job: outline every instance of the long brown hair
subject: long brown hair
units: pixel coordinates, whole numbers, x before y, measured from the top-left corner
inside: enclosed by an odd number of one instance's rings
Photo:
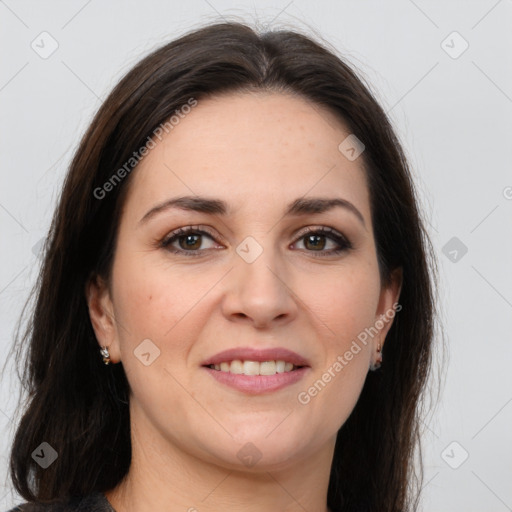
[[[400,309],[385,341],[382,369],[369,373],[354,411],[338,432],[328,491],[328,505],[332,511],[402,512],[417,509],[422,473],[414,468],[414,456],[419,445],[422,404],[432,364],[432,343],[435,336],[436,302],[434,287],[437,267],[406,158],[387,116],[363,81],[334,51],[302,34],[287,30],[258,33],[242,23],[215,23],[189,33],[149,54],[125,75],[103,103],[81,141],[70,166],[46,242],[43,262],[33,296],[34,300],[26,328],[17,330],[18,364],[24,349],[21,380],[27,395],[10,454],[10,474],[15,488],[27,501],[52,501],[114,488],[127,473],[131,459],[128,383],[122,365],[103,365],[88,313],[84,288],[91,274],[109,279],[121,209],[132,172],[101,197],[97,193],[147,140],[154,130],[190,99],[227,92],[263,90],[291,92],[330,110],[366,145],[362,160],[369,185],[372,219],[382,283],[388,283],[393,269],[403,268]],[[58,459],[45,470],[33,461],[31,453],[44,441],[58,452]]]

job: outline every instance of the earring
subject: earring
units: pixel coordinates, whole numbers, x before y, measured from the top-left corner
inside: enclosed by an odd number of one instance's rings
[[[108,347],[102,347],[100,350],[101,356],[102,354],[104,364],[107,365],[111,362],[110,359],[110,355],[108,349]]]
[[[382,350],[381,343],[379,342],[377,347],[377,351],[378,355],[376,359],[376,362],[371,364],[370,367],[371,370],[374,371],[380,368],[380,367],[382,363]]]

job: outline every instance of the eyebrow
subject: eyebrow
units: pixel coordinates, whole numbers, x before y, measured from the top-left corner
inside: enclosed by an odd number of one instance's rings
[[[151,218],[160,213],[174,208],[183,210],[192,211],[214,215],[220,215],[224,216],[228,214],[229,208],[226,202],[219,199],[196,196],[183,196],[164,201],[152,208],[140,219],[139,224],[145,223]],[[366,228],[366,226],[364,218],[360,211],[348,200],[340,198],[318,198],[299,198],[290,203],[285,211],[284,216],[295,216],[324,213],[337,207],[343,208],[353,213]]]

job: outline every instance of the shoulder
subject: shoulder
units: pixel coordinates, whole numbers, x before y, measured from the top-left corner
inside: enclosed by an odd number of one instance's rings
[[[104,495],[98,491],[81,497],[72,497],[66,500],[52,503],[30,502],[22,503],[6,512],[115,512]]]

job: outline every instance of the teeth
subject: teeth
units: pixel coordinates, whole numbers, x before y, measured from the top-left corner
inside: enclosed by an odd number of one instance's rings
[[[247,360],[243,361],[239,360],[234,360],[230,362],[223,362],[219,364],[211,365],[209,367],[220,371],[233,373],[233,374],[256,375],[272,375],[279,373],[289,372],[297,368],[292,363],[283,361],[282,360],[261,362]]]
[[[243,372],[243,366],[241,361],[239,360],[235,360],[231,362],[229,372],[235,374],[242,374]]]
[[[259,375],[260,371],[260,364],[259,362],[249,361],[244,361],[243,364],[243,374],[248,375]]]
[[[273,375],[277,373],[276,366],[276,362],[274,361],[269,361],[265,362],[261,362],[259,365],[259,371],[260,375]]]

